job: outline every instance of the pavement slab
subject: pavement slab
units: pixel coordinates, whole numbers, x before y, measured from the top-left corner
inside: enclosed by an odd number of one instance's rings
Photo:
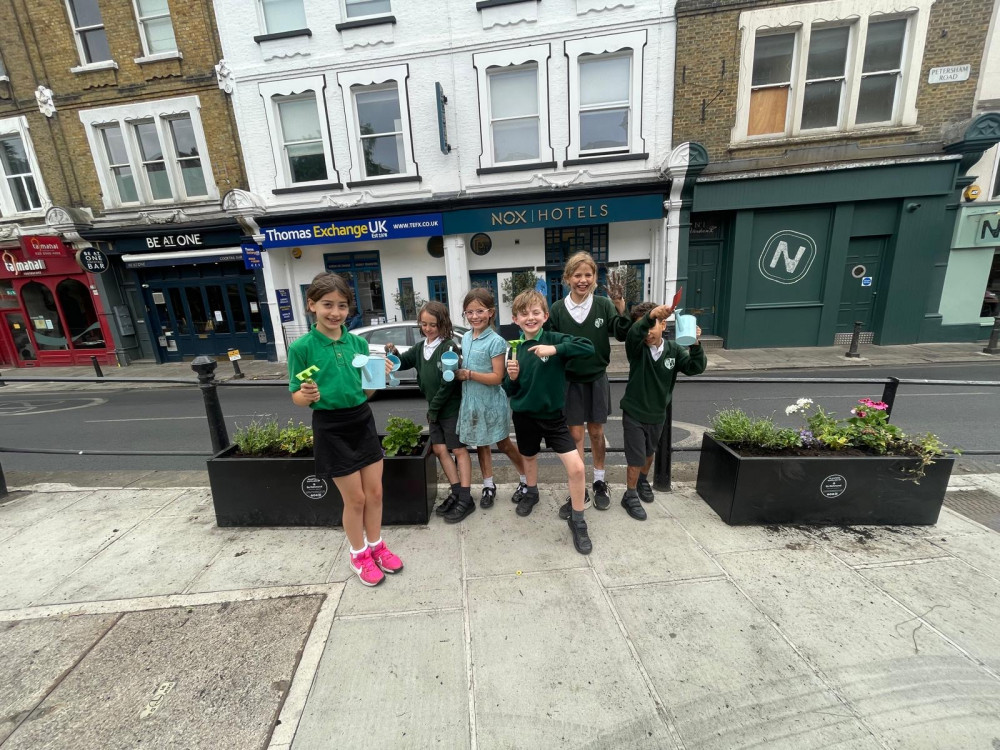
[[[474,671],[477,738],[479,748],[581,748],[669,748],[678,747],[629,649],[597,578],[591,570],[559,570],[540,575],[500,576],[468,581],[469,613]]]
[[[292,750],[328,750],[334,748],[401,747],[414,748],[441,747],[453,749],[470,747],[469,690],[463,612],[451,610],[376,617],[337,618],[334,622],[303,713],[291,746]]]
[[[26,527],[42,519],[54,515],[80,501],[90,494],[90,490],[57,492],[40,492],[28,493],[10,502],[0,505],[0,522],[5,526]]]
[[[210,516],[214,524],[215,518],[215,513],[210,489],[192,488],[185,490],[174,500],[161,508],[156,514],[157,518],[172,516]]]
[[[825,685],[746,597],[728,580],[636,587],[612,592],[613,599],[644,666],[672,716],[686,748],[729,750],[761,747],[794,750],[817,747],[879,748],[878,742],[839,697]]]
[[[0,662],[0,745],[24,721],[52,688],[116,622],[117,615],[105,616],[85,616],[30,620],[0,624],[0,652],[5,656]]]
[[[3,750],[75,749],[130,750],[141,747],[219,750],[244,750],[265,745],[290,684],[302,648],[322,599],[318,595],[269,600],[125,613],[118,622],[9,737]]]

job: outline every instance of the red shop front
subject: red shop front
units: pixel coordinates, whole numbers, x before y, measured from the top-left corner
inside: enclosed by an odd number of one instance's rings
[[[20,245],[0,246],[0,364],[21,367],[90,364],[93,355],[102,363],[115,363],[113,340],[107,327],[107,318],[91,278],[78,264],[72,251],[56,236],[27,236],[20,238]]]

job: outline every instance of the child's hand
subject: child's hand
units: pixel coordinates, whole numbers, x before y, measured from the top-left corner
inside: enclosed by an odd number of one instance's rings
[[[511,381],[516,381],[519,374],[519,362],[514,359],[508,359],[506,366],[508,375]]]
[[[700,338],[702,334],[702,330],[700,326],[696,326],[696,340],[695,344],[700,344]]]
[[[320,395],[318,387],[314,381],[308,380],[302,383],[300,391],[310,403],[315,403],[320,399]]]
[[[652,320],[666,320],[674,313],[674,308],[665,304],[664,305],[660,305],[650,311],[649,315]]]
[[[384,346],[384,350],[386,354],[390,354],[394,355],[398,357],[399,355],[398,351],[395,345],[391,342],[387,342]]]
[[[533,346],[530,350],[532,353],[541,358],[555,356],[557,353],[556,347],[552,345],[540,345]]]
[[[387,376],[393,371],[393,363],[389,359],[385,359],[385,372]]]

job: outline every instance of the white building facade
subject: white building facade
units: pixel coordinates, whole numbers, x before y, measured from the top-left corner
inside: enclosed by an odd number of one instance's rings
[[[261,247],[268,299],[280,359],[287,344],[309,327],[302,294],[315,274],[329,269],[349,276],[363,322],[413,318],[413,298],[446,301],[455,324],[461,324],[462,299],[471,285],[490,287],[497,296],[499,323],[511,320],[503,292],[513,273],[531,271],[553,300],[563,295],[560,279],[565,258],[579,250],[591,251],[603,266],[630,265],[640,282],[633,297],[661,299],[675,287],[683,177],[689,170],[690,148],[671,149],[675,30],[672,0],[488,0],[429,4],[403,0],[254,0],[251,14],[246,0],[215,0],[224,58],[219,67],[220,86],[231,93],[251,190],[226,194],[222,203]]]

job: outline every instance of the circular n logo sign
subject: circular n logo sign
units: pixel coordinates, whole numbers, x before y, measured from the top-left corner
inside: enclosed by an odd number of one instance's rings
[[[798,282],[807,274],[817,255],[817,247],[815,242],[810,236],[790,230],[782,230],[772,235],[765,244],[759,260],[759,270],[765,278],[783,284],[792,284]]]

